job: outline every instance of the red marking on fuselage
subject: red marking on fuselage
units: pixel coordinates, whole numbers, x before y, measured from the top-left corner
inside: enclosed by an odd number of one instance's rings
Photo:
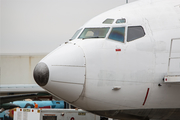
[[[121,49],[116,49],[116,51],[121,51]]]
[[[149,89],[148,87],[147,92],[144,100],[143,107],[145,105],[149,92],[150,87]]]

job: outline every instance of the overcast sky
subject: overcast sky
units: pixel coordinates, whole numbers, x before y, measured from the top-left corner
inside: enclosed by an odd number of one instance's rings
[[[62,43],[69,40],[78,28],[90,19],[101,13],[118,6],[125,4],[127,0],[0,0],[0,53],[5,54],[44,54],[48,53],[57,47]],[[132,2],[137,0],[128,0]]]

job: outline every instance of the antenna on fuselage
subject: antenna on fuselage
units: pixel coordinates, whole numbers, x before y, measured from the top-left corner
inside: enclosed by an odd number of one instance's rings
[[[128,2],[128,0],[126,0],[126,5]]]

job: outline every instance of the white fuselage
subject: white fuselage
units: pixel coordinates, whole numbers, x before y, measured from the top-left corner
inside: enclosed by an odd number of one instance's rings
[[[180,39],[177,39],[171,46],[171,39],[176,38],[180,38],[180,0],[153,0],[143,1],[143,0],[119,7],[104,13],[92,19],[83,26],[81,28],[80,32],[73,40],[61,45],[55,50],[44,58],[41,62],[46,64],[49,70],[49,78],[47,84],[42,87],[56,96],[63,99],[68,102],[83,109],[102,115],[118,118],[122,118],[123,115],[116,111],[125,111],[125,114],[131,114],[126,111],[133,111],[134,116],[140,116],[151,118],[166,118],[173,117],[174,113],[170,114],[171,110],[180,109],[180,85],[177,83],[164,83],[163,78],[169,73],[175,75],[180,75],[180,59],[171,62],[170,70],[168,73],[170,46],[174,47],[172,53],[174,57],[180,57]],[[104,38],[79,38],[85,28],[110,28]],[[129,29],[127,27],[140,26],[143,28],[145,35],[129,42],[127,41]],[[109,39],[112,30],[119,27],[124,27],[124,42],[120,42],[115,40]],[[112,23],[105,24],[102,22],[107,19],[115,19]],[[137,113],[132,110],[148,110],[144,113]],[[117,19],[124,19],[127,21],[120,23],[116,23]],[[156,110],[156,116],[151,115],[152,114],[149,110]],[[170,110],[163,114],[157,110]],[[108,115],[108,111],[112,111],[112,113]],[[119,114],[120,117],[115,116]]]

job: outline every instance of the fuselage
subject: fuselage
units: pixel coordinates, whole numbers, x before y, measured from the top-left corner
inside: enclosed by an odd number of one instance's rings
[[[180,50],[178,46],[180,45],[180,18],[180,0],[151,0],[145,1],[141,0],[127,5],[121,6],[106,12],[90,20],[76,32],[71,41],[69,41],[63,44],[44,58],[40,62],[36,67],[34,71],[34,77],[37,83],[43,88],[58,97],[72,104],[85,110],[109,117],[128,119],[147,119],[151,118],[162,119],[176,119],[180,118],[180,94],[179,96],[180,86],[178,83],[165,83],[162,79],[169,73],[175,75],[180,74],[180,59],[174,60],[168,68],[169,62],[170,46],[173,47],[172,55],[175,57],[180,57]],[[177,38],[172,45],[171,40],[175,38]]]

